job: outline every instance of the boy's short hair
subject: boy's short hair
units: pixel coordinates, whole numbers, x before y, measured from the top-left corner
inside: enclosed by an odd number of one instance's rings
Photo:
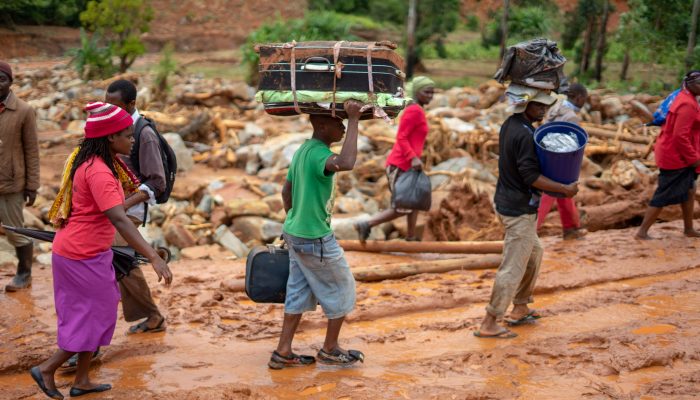
[[[131,81],[123,79],[120,79],[113,82],[109,85],[107,89],[107,93],[114,93],[119,92],[122,100],[125,104],[128,104],[135,100],[137,95],[137,90],[135,85]]]

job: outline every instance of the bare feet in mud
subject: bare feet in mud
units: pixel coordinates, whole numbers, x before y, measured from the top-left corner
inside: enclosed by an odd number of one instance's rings
[[[634,238],[638,240],[654,240],[655,238],[647,234],[648,233],[637,232],[637,234],[635,234]]]
[[[696,238],[700,237],[700,231],[694,230],[696,229],[693,229],[689,230],[685,230],[684,233],[685,236],[690,237]]]

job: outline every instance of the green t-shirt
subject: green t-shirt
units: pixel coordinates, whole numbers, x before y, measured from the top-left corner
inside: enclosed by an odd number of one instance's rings
[[[287,178],[292,184],[292,207],[289,211],[283,228],[285,232],[293,236],[309,239],[321,238],[333,232],[330,226],[335,197],[335,173],[330,172],[326,176],[325,165],[327,160],[333,153],[326,144],[316,139],[311,138],[303,143],[294,155],[288,171]]]

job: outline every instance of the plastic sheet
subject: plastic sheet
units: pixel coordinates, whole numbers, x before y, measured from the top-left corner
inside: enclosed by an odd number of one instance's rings
[[[562,153],[566,153],[576,151],[580,146],[577,139],[576,135],[572,133],[560,133],[554,132],[548,134],[541,140],[541,144],[548,150],[553,152]]]
[[[540,89],[557,90],[564,79],[563,69],[566,59],[559,51],[556,42],[541,38],[516,44],[508,48],[505,54],[501,66],[493,78],[502,83],[509,80],[515,83]]]

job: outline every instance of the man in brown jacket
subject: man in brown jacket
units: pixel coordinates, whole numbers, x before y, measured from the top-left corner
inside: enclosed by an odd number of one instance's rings
[[[0,222],[5,225],[21,227],[24,223],[23,214],[23,205],[33,206],[39,186],[39,160],[36,130],[35,112],[27,103],[17,98],[11,90],[13,75],[10,65],[0,60]],[[8,241],[15,247],[18,260],[17,273],[5,288],[6,292],[12,292],[30,287],[33,252],[33,242],[29,238],[6,231]]]
[[[130,156],[123,158],[125,162],[141,181],[138,193],[126,199],[125,204],[127,214],[137,226],[147,219],[147,205],[156,205],[156,199],[166,188],[166,178],[161,155],[159,140],[155,131],[151,126],[137,123],[142,118],[135,106],[137,90],[134,84],[127,80],[120,79],[111,83],[107,89],[105,102],[118,106],[132,115],[134,126],[141,131],[133,133],[136,137],[138,133],[138,148],[136,142]],[[165,318],[160,312],[151,295],[149,287],[141,270],[137,268],[119,282],[122,298],[122,307],[125,320],[131,322],[146,318],[141,322],[129,328],[128,333],[156,332],[165,330]]]

